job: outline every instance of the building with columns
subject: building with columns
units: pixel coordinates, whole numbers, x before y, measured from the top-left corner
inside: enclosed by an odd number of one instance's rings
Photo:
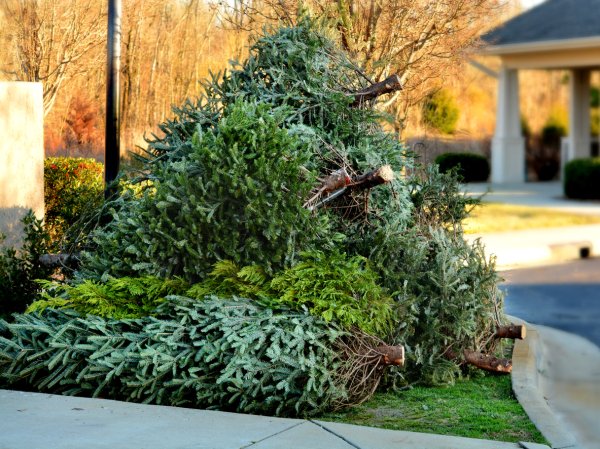
[[[483,54],[499,56],[502,64],[498,80],[497,113],[495,133],[492,142],[492,183],[522,182],[526,180],[525,151],[525,142],[521,132],[519,100],[519,69],[569,70],[569,134],[565,141],[562,163],[577,158],[591,156],[590,97],[590,71],[600,70],[600,0],[548,0],[510,20],[482,37],[486,44]]]

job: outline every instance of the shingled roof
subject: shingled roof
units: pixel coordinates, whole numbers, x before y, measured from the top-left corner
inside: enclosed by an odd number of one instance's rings
[[[550,41],[600,37],[600,0],[549,0],[506,22],[483,36],[483,40],[491,46],[500,46]]]

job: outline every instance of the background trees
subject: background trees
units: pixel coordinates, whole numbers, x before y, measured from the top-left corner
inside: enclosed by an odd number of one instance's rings
[[[335,32],[344,50],[361,65],[359,69],[374,82],[380,81],[393,74],[400,75],[404,88],[393,95],[383,106],[394,114],[394,124],[397,131],[401,131],[409,109],[418,103],[443,79],[455,73],[459,62],[476,48],[479,34],[490,25],[490,17],[497,17],[504,3],[497,0],[447,0],[441,1],[419,0],[307,0],[238,0],[233,3],[221,2],[228,23],[235,28],[254,29],[265,22],[276,21],[294,25],[306,7],[325,20]]]
[[[0,25],[3,31],[0,35],[0,79],[42,82],[44,87],[45,127],[46,149],[48,154],[91,155],[102,157],[103,147],[107,0],[7,0],[0,3]],[[143,133],[153,128],[170,114],[172,104],[180,104],[186,97],[195,96],[200,92],[199,80],[205,77],[210,69],[220,70],[235,53],[246,33],[237,31],[226,33],[217,28],[216,8],[201,0],[172,1],[146,0],[129,0],[123,8],[122,37],[122,101],[121,110],[124,147],[131,149],[143,142]],[[86,126],[73,130],[73,124],[84,122]]]
[[[2,6],[4,37],[2,58],[4,62],[2,69],[3,75],[16,80],[38,82],[43,82],[44,115],[48,114],[52,108],[62,87],[78,74],[94,68],[99,62],[99,52],[81,64],[83,58],[91,55],[91,51],[103,43],[103,12],[106,8],[106,1],[86,0],[6,0]]]
[[[495,84],[460,64],[477,45],[477,36],[486,28],[518,10],[512,7],[518,0],[388,0],[182,0],[176,1],[146,0],[129,0],[123,9],[122,60],[122,113],[123,147],[130,150],[143,143],[143,136],[171,114],[171,106],[200,93],[199,80],[207,76],[209,70],[218,71],[225,67],[228,60],[245,56],[249,36],[266,25],[296,23],[303,11],[310,10],[330,30],[330,34],[357,62],[356,69],[371,81],[379,81],[392,74],[399,74],[405,87],[386,99],[382,106],[387,111],[396,130],[405,136],[417,132],[422,101],[431,91],[450,84],[461,108],[470,107],[476,102],[477,114],[462,114],[458,126],[489,131],[494,126],[480,121],[493,122],[493,99]],[[106,0],[7,0],[0,3],[0,79],[38,80],[44,83],[46,113],[46,149],[48,154],[102,155],[104,114],[106,31]],[[70,120],[84,113],[87,139],[75,139]]]

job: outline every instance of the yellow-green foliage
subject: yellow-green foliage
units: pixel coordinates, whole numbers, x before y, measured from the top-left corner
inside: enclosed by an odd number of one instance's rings
[[[208,295],[217,295],[223,297],[238,296],[256,300],[272,308],[289,308],[297,310],[307,309],[312,315],[320,317],[329,322],[335,321],[346,328],[357,327],[365,332],[383,337],[391,331],[395,303],[378,284],[378,277],[368,266],[367,259],[359,256],[351,257],[337,253],[326,255],[321,252],[303,253],[301,262],[290,268],[280,272],[271,280],[259,265],[240,268],[230,261],[222,261],[216,264],[212,272],[205,281],[190,288],[187,292],[187,296],[200,299]]]
[[[152,314],[158,305],[162,303],[167,295],[183,293],[189,286],[181,279],[163,279],[147,276],[138,278],[125,277],[121,278],[112,278],[105,283],[87,280],[80,284],[72,286],[50,282],[43,282],[42,298],[29,306],[27,313],[42,311],[47,308],[62,309],[72,309],[84,315],[88,314],[102,317],[120,319],[138,318]]]
[[[344,254],[335,253],[329,254],[315,252],[306,255],[300,263],[276,276],[269,285],[280,303],[297,308],[305,307],[314,315],[323,317],[327,321],[335,320],[345,327],[355,326],[366,332],[374,335],[385,336],[391,329],[395,305],[391,298],[378,284],[377,274],[369,268],[367,259],[361,256],[348,257]]]
[[[268,294],[268,287],[269,279],[263,268],[256,265],[248,266],[241,268],[232,261],[226,260],[215,263],[212,271],[203,282],[194,285],[187,291],[186,295],[190,297],[200,299],[208,295],[215,295],[221,297],[229,297],[236,296],[251,299],[267,298]]]

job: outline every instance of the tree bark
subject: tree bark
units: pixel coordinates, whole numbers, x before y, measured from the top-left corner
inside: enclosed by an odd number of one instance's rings
[[[375,348],[376,351],[381,354],[383,363],[386,366],[392,365],[397,366],[403,366],[405,362],[405,354],[404,347],[400,345],[396,346],[385,345],[381,345]]]
[[[522,339],[521,340],[526,338],[526,325],[518,325],[512,324],[505,326],[499,326],[496,331],[495,336],[497,338]]]
[[[349,184],[347,186],[348,188],[356,190],[370,189],[376,186],[390,182],[394,179],[394,174],[390,165],[384,165],[384,166],[359,176]]]
[[[374,170],[359,176],[353,179],[348,178],[345,170],[341,172],[344,176],[337,174],[337,178],[331,177],[326,179],[324,183],[312,197],[304,203],[304,207],[312,211],[313,210],[323,206],[336,199],[348,194],[353,191],[358,191],[368,189],[390,182],[394,179],[394,173],[390,165],[385,165]],[[331,194],[320,200],[325,193]],[[332,187],[335,187],[334,191],[332,191]]]
[[[477,367],[491,372],[502,373],[510,373],[512,370],[512,361],[508,359],[500,359],[496,357],[466,349],[463,352],[465,361]]]
[[[353,108],[361,105],[365,102],[376,98],[382,95],[394,92],[402,89],[402,83],[400,77],[396,74],[394,74],[382,81],[374,84],[357,92],[354,93],[354,101],[351,105]]]

